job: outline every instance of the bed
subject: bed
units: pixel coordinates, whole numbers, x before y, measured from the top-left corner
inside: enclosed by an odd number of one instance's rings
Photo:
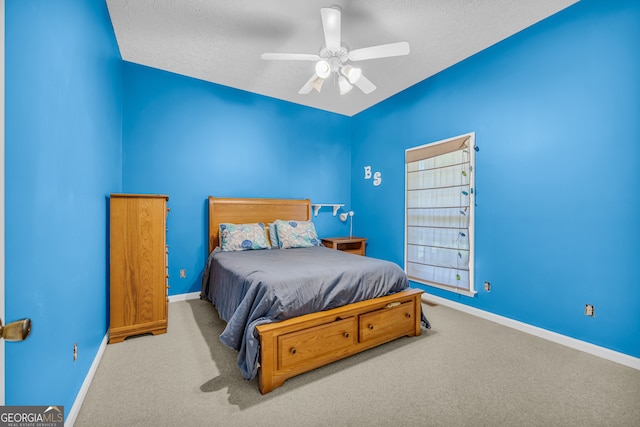
[[[227,325],[219,338],[225,345],[238,351],[238,365],[243,376],[248,380],[258,376],[260,392],[265,394],[282,385],[286,379],[360,352],[400,337],[421,335],[421,326],[430,327],[422,312],[420,301],[422,291],[409,288],[405,273],[392,262],[351,254],[315,245],[290,249],[275,249],[223,251],[220,247],[220,229],[232,224],[263,224],[269,240],[273,239],[267,225],[283,219],[293,224],[311,222],[311,205],[309,200],[225,198],[209,197],[209,255],[203,276],[201,298],[212,302]]]

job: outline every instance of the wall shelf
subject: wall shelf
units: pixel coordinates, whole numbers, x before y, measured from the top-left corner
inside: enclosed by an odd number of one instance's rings
[[[333,216],[336,216],[337,212],[341,207],[346,206],[343,204],[337,204],[317,203],[313,203],[312,205],[314,212],[314,216],[317,216],[319,211],[322,207],[332,207],[333,211]]]

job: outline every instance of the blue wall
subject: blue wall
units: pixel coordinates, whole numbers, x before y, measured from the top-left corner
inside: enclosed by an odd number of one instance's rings
[[[640,197],[633,185],[640,180],[640,96],[640,4],[636,1],[586,0],[354,117],[344,117],[128,63],[121,62],[104,0],[6,0],[5,112],[6,234],[6,318],[32,317],[33,334],[25,343],[6,343],[6,404],[61,404],[70,410],[108,326],[107,235],[107,195],[115,191],[169,194],[170,295],[198,291],[206,253],[206,196],[311,198],[314,202],[345,203],[355,210],[354,233],[369,237],[368,254],[403,264],[404,149],[473,131],[481,149],[477,156],[476,289],[486,280],[492,281],[492,292],[467,298],[430,288],[431,293],[622,352],[640,358],[639,287],[633,282],[640,232],[636,216]],[[322,236],[345,234],[349,229],[325,208],[314,220]],[[364,178],[364,165],[382,173],[383,182],[378,188]],[[581,313],[586,303],[595,304],[597,317],[589,318]],[[79,360],[73,363],[72,348],[78,342]],[[187,268],[187,279],[178,279],[178,269]]]
[[[635,187],[640,180],[640,96],[640,1],[583,0],[577,4],[356,116],[353,120],[352,174],[352,204],[358,215],[354,225],[356,233],[369,237],[369,254],[404,263],[404,149],[470,132],[476,132],[477,153],[476,268],[475,286],[479,293],[474,299],[425,286],[433,294],[640,358],[640,288],[635,279],[640,252],[638,248],[640,195]],[[363,176],[364,165],[382,172],[383,184],[376,188]],[[595,318],[586,317],[583,312],[585,304],[595,304]],[[492,282],[491,293],[483,291],[483,280]]]
[[[23,343],[6,343],[6,405],[64,405],[68,415],[107,329],[107,210],[106,195],[121,188],[121,136],[122,98],[121,61],[104,0],[87,1],[67,0],[7,0],[5,4],[6,34],[5,68],[6,278],[6,318],[12,320],[30,316],[33,323],[32,335]],[[78,361],[73,361],[73,344],[78,343]]]
[[[351,122],[350,118],[150,68],[125,62],[124,67],[123,179],[123,192],[169,194],[168,228],[170,295],[199,291],[201,286],[201,276],[207,254],[207,197],[257,197],[310,198],[312,202],[329,203],[348,203],[350,199]],[[344,235],[347,226],[334,217],[330,209],[324,208],[313,218],[320,236]],[[179,278],[179,269],[187,269],[187,278]]]

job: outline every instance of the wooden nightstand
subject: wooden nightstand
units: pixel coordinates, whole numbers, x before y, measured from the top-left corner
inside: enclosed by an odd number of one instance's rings
[[[322,238],[322,244],[326,247],[351,253],[360,255],[365,256],[366,246],[366,238],[354,237],[335,237],[331,238]]]

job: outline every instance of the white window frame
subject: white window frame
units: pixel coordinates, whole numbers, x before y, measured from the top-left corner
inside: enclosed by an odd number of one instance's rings
[[[407,149],[405,151],[405,216],[404,271],[408,272],[408,231],[409,227],[408,214],[408,163],[406,160],[409,153],[416,150],[433,150],[434,156],[438,154],[438,145],[442,149],[444,144],[455,142],[457,139],[461,142],[468,138],[469,158],[470,171],[469,176],[470,191],[469,198],[469,221],[468,228],[469,250],[469,263],[468,267],[469,279],[469,289],[464,289],[433,282],[411,276],[408,274],[409,280],[455,293],[471,297],[476,296],[475,284],[474,263],[475,257],[475,198],[476,194],[475,187],[475,132],[469,133]]]

